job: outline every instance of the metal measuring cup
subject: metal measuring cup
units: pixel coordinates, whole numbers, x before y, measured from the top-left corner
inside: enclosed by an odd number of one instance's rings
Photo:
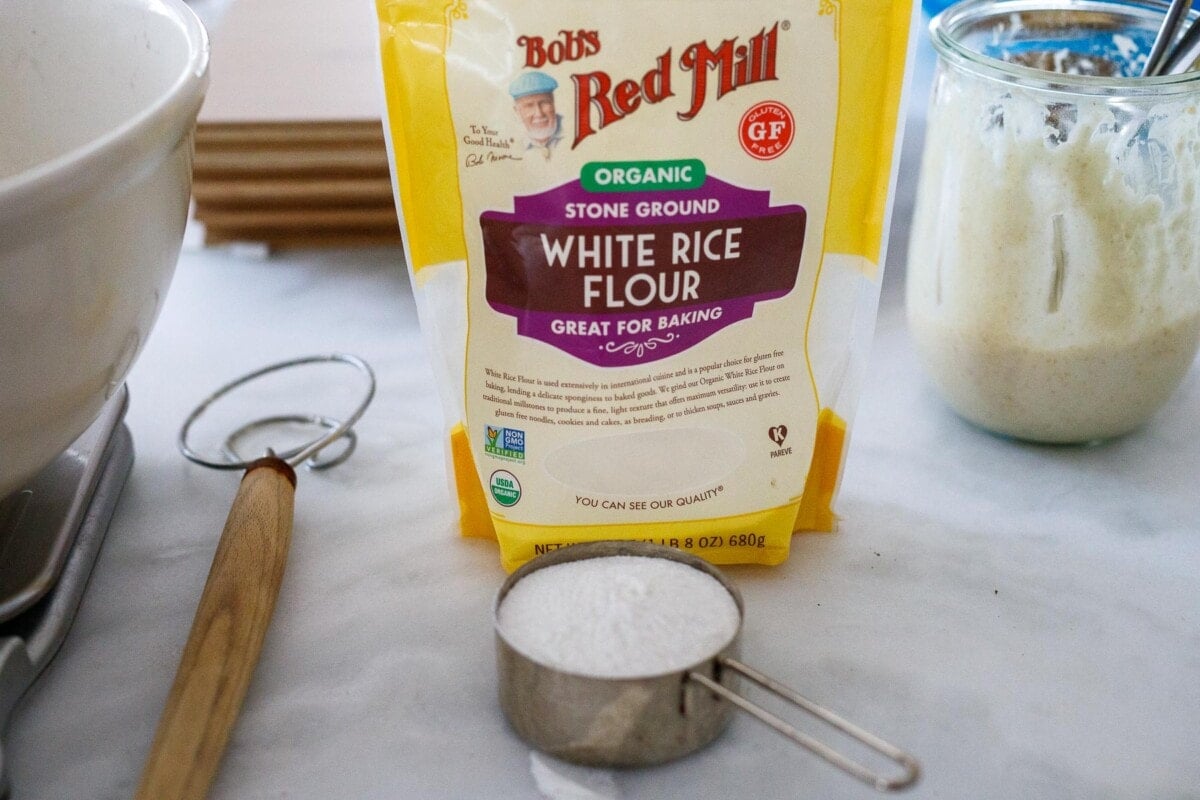
[[[514,730],[537,749],[563,760],[591,766],[652,766],[687,755],[712,742],[726,728],[735,705],[787,738],[879,791],[896,791],[913,785],[919,777],[919,763],[910,755],[809,700],[738,660],[745,605],[736,587],[716,567],[695,556],[673,548],[641,542],[604,541],[574,545],[538,556],[510,575],[497,594],[493,609],[501,707]],[[634,556],[664,558],[684,564],[713,577],[729,592],[739,611],[738,631],[724,647],[699,662],[679,670],[632,678],[606,678],[577,674],[537,662],[516,649],[504,637],[499,624],[499,608],[512,588],[532,572],[559,564],[609,556]],[[736,692],[741,676],[797,708],[816,717],[898,764],[904,772],[894,777],[882,776],[806,734]]]

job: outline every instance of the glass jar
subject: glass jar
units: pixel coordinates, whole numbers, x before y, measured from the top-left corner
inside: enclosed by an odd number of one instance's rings
[[[919,359],[946,400],[962,417],[994,432],[1041,442],[1081,442],[1113,438],[1140,425],[1162,406],[1193,363],[1200,335],[1200,73],[1154,78],[1136,77],[1163,18],[1166,3],[1075,0],[965,0],[935,18],[929,28],[939,59],[931,101],[907,269],[907,317]]]

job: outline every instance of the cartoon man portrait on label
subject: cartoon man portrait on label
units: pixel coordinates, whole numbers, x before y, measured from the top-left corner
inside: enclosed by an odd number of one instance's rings
[[[562,116],[557,114],[553,92],[559,85],[554,78],[540,71],[529,71],[515,78],[508,88],[514,102],[514,110],[524,126],[527,134],[526,151],[538,151],[544,159],[549,160],[553,150],[563,138]]]

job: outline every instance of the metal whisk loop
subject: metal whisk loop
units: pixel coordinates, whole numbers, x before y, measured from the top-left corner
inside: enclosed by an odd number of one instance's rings
[[[893,745],[866,731],[754,669],[734,659],[724,657],[719,660],[723,668],[733,670],[764,689],[823,721],[901,766],[904,772],[901,776],[889,778],[879,775],[820,741],[800,731],[782,719],[705,675],[692,671],[688,677],[745,711],[777,732],[859,780],[880,791],[896,791],[910,787],[919,779],[920,769],[916,759]]]
[[[236,448],[237,441],[248,434],[275,425],[287,423],[300,423],[323,427],[327,433],[305,443],[275,454],[293,467],[306,462],[309,469],[328,469],[345,461],[354,451],[357,439],[352,429],[361,417],[373,398],[376,386],[374,372],[363,359],[349,354],[335,353],[296,358],[267,366],[246,374],[226,384],[207,397],[192,411],[183,424],[178,437],[178,449],[187,458],[197,464],[218,470],[246,470],[255,459],[242,459]],[[266,375],[289,369],[319,363],[340,363],[353,367],[365,377],[367,386],[363,397],[353,412],[344,420],[316,414],[288,414],[268,416],[244,424],[226,436],[221,446],[226,459],[222,461],[207,459],[191,448],[188,442],[189,433],[193,425],[213,403],[241,387]],[[321,460],[317,459],[318,453],[343,437],[346,441],[345,449],[332,458]]]
[[[230,433],[222,444],[221,451],[231,461],[239,461],[245,458],[238,449],[239,440],[247,436],[277,426],[287,424],[302,424],[323,429],[325,433],[309,441],[281,452],[275,452],[276,456],[286,461],[295,457],[306,448],[319,441],[343,424],[342,420],[320,414],[283,414],[269,416],[254,420],[243,425]],[[319,453],[309,457],[305,463],[306,468],[313,471],[329,469],[341,464],[353,454],[357,445],[357,433],[352,429],[348,429],[341,437],[345,444],[341,452],[332,457],[318,458]]]

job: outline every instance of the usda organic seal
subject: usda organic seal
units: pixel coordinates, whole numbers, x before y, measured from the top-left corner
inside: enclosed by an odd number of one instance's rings
[[[521,498],[521,486],[515,475],[506,470],[496,470],[491,475],[489,483],[491,495],[501,506],[508,507],[514,506]]]

